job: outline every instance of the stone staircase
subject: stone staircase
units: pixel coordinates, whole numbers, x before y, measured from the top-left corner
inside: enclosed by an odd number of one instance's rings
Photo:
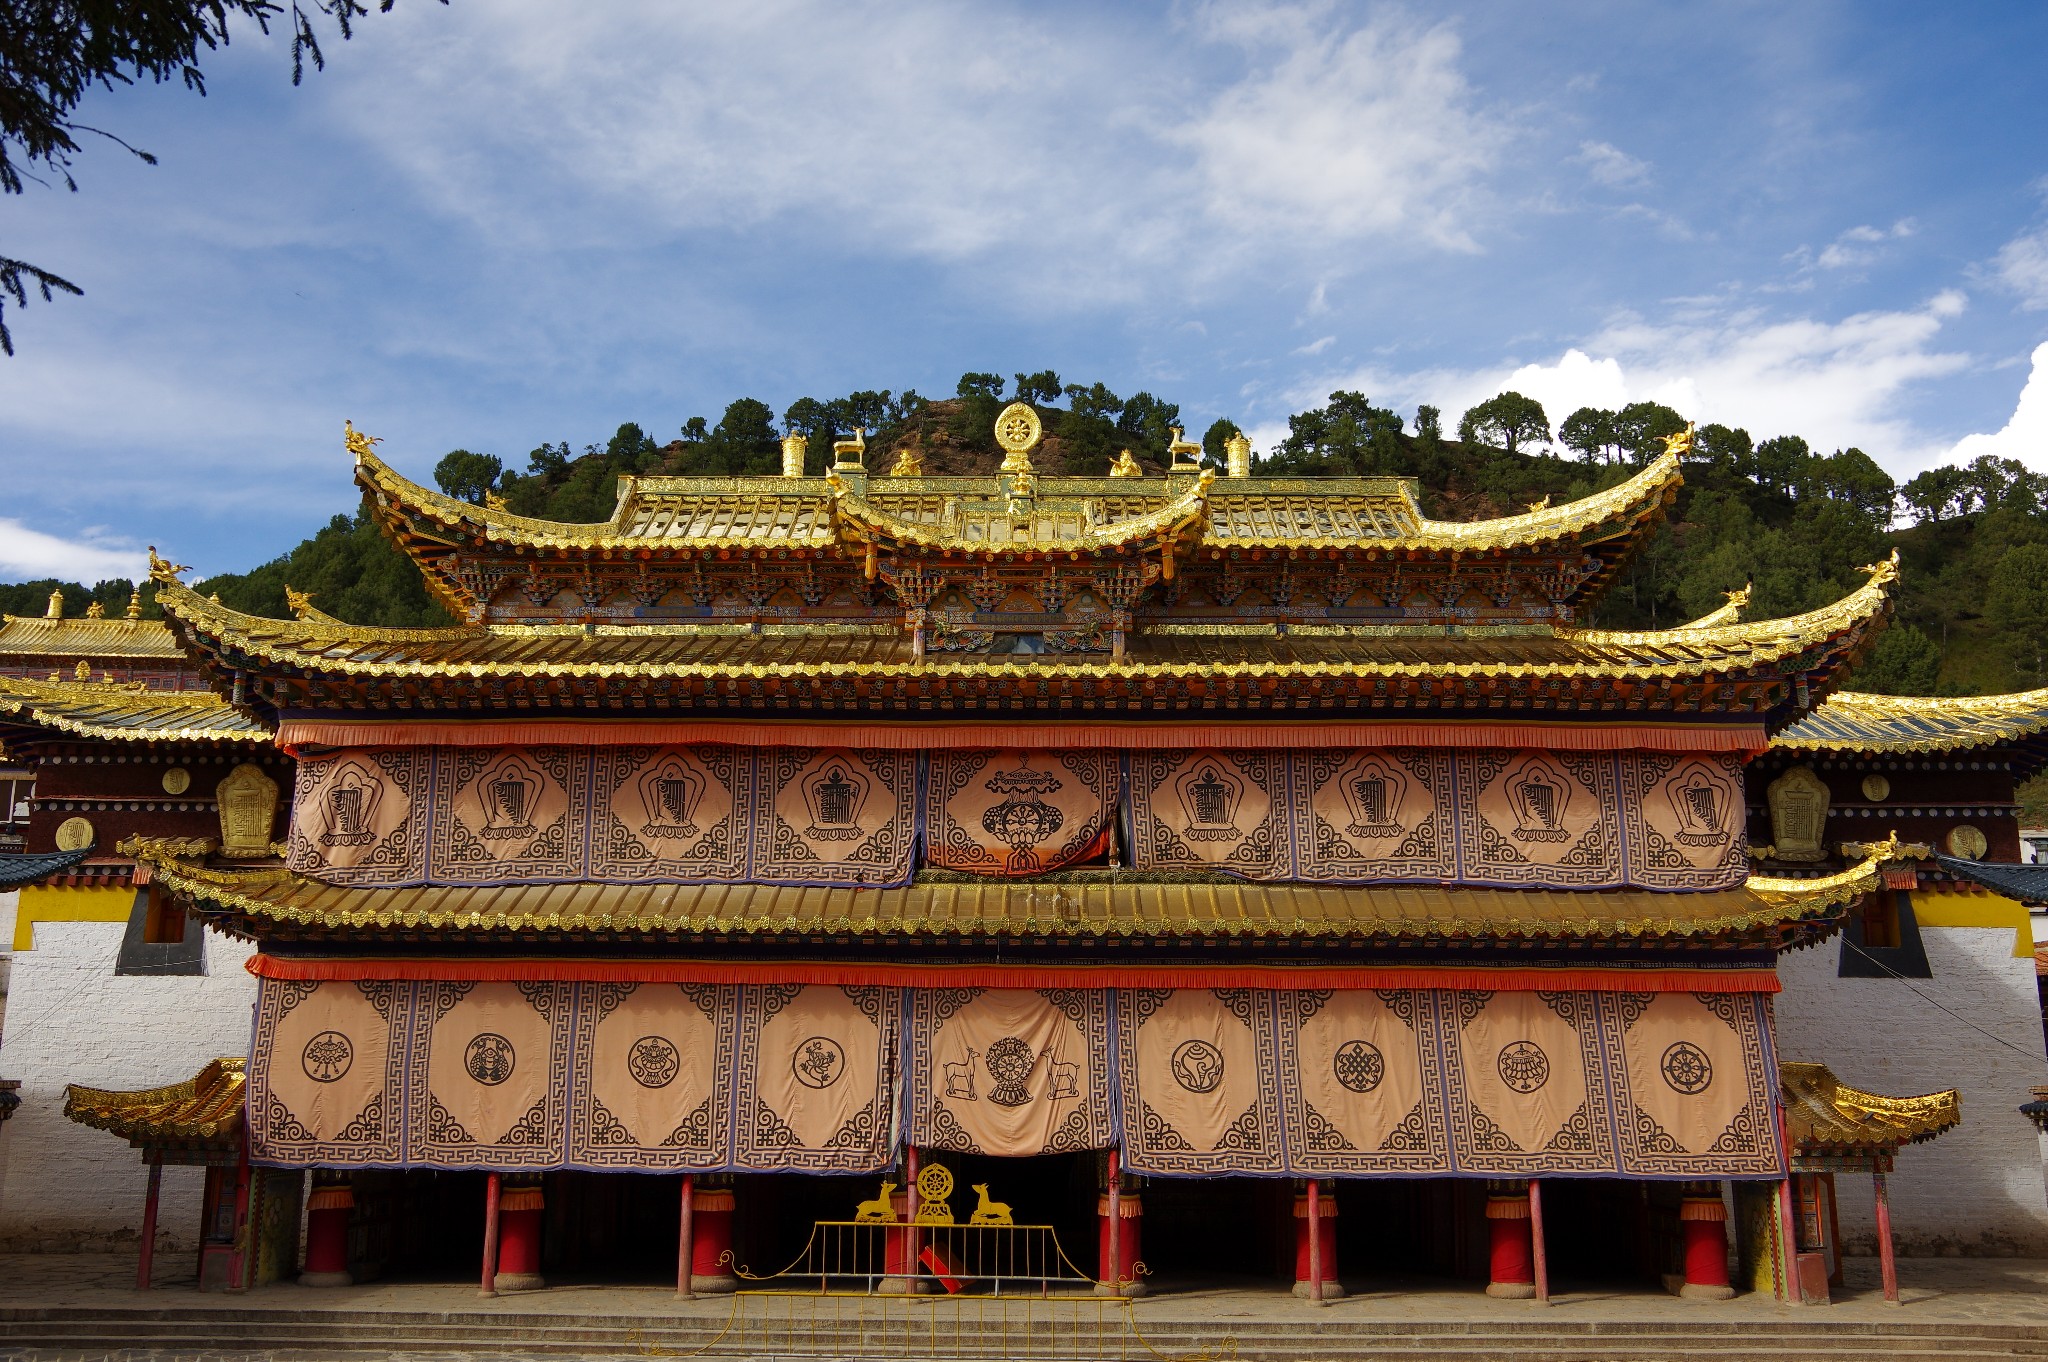
[[[1766,1362],[1909,1362],[2048,1357],[2048,1326],[1981,1322],[1845,1320],[1818,1309],[1794,1319],[1633,1322],[1571,1320],[1548,1314],[1524,1320],[1398,1321],[1305,1311],[1297,1319],[1173,1319],[1090,1302],[1017,1302],[951,1314],[926,1306],[794,1297],[746,1297],[733,1304],[700,1302],[683,1314],[639,1316],[256,1308],[16,1308],[0,1310],[0,1358],[123,1359],[128,1362],[205,1358],[210,1362],[388,1359],[416,1362],[499,1358],[828,1359],[863,1362],[1002,1362],[1007,1359],[1165,1362],[1169,1359],[1305,1362],[1310,1359],[1425,1359],[1434,1362]]]

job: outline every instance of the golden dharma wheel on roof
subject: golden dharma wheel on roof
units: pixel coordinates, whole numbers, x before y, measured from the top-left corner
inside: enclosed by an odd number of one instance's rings
[[[997,416],[994,432],[996,440],[1007,455],[1000,468],[1005,472],[1027,471],[1031,468],[1029,453],[1042,439],[1042,424],[1037,412],[1028,404],[1014,401]]]

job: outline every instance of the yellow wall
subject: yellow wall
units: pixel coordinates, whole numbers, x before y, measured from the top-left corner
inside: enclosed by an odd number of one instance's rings
[[[19,952],[33,949],[33,929],[36,922],[127,922],[137,893],[133,886],[79,887],[32,885],[19,890],[12,950]]]
[[[2014,957],[2031,958],[2035,952],[2028,910],[2019,902],[1994,894],[1982,892],[1941,892],[1915,891],[1911,898],[1914,916],[1921,927],[1957,927],[2010,928],[2015,932]]]

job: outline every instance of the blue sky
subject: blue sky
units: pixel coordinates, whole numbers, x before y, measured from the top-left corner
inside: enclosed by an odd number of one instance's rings
[[[0,577],[130,575],[146,542],[210,572],[262,562],[354,504],[340,426],[350,417],[416,478],[455,446],[493,452],[517,468],[540,441],[600,442],[628,419],[661,438],[745,395],[774,405],[870,387],[948,395],[963,370],[1040,370],[1176,399],[1194,428],[1227,414],[1270,445],[1291,413],[1347,386],[1410,414],[1419,401],[1456,412],[1508,385],[1540,398],[1556,421],[1577,405],[1657,398],[1697,418],[1865,449],[1901,477],[1938,462],[1996,452],[2048,468],[2048,124],[2039,73],[2048,6],[1880,4],[1086,5],[760,0],[744,5],[400,0],[293,90],[284,46],[246,31],[210,61],[207,99],[166,85],[92,95],[81,116],[157,153],[155,169],[98,145],[79,162],[80,194],[43,190],[3,202],[1,249],[77,280],[88,295],[8,313],[20,356],[0,362]]]

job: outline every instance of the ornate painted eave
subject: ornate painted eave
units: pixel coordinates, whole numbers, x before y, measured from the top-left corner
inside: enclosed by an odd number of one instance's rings
[[[225,1057],[210,1061],[194,1078],[163,1087],[136,1091],[108,1091],[72,1084],[66,1089],[65,1115],[71,1120],[121,1136],[137,1147],[148,1148],[233,1145],[240,1140],[244,1117],[244,1058]]]
[[[27,726],[50,733],[115,742],[189,742],[260,743],[269,741],[269,730],[209,690],[169,691],[133,684],[80,681],[41,682],[0,677],[0,723]]]
[[[1773,740],[1773,747],[1789,751],[1906,754],[1962,752],[2004,745],[2012,748],[2016,771],[2023,776],[2048,763],[2048,743],[2034,741],[2048,734],[2048,688],[2000,695],[1965,697],[1918,697],[1839,691]]]
[[[1078,554],[1091,557],[1109,553],[1156,550],[1202,524],[1214,474],[1205,473],[1162,507],[1105,521],[1087,501],[1064,503],[1037,496],[1018,502],[1015,514],[997,497],[963,510],[956,499],[954,513],[930,522],[901,514],[857,492],[835,473],[829,477],[833,521],[843,542],[853,545],[977,558],[997,553]]]
[[[133,843],[138,859],[154,865],[157,881],[232,932],[260,937],[306,932],[378,939],[516,937],[630,941],[680,938],[958,938],[1049,937],[1078,940],[1273,939],[1401,944],[1472,942],[1789,945],[1826,934],[1863,880],[1752,882],[1743,888],[1703,893],[1515,890],[1438,886],[1339,887],[1230,881],[1162,882],[1150,878],[964,882],[928,876],[899,889],[863,890],[744,885],[537,885],[488,888],[436,886],[386,889],[329,885],[282,867],[215,869],[166,844]]]
[[[1902,1146],[1931,1139],[1956,1126],[1961,1118],[1959,1093],[1954,1089],[1913,1097],[1891,1097],[1866,1092],[1841,1082],[1824,1063],[1782,1062],[1779,1070],[1788,1137],[1795,1159],[1858,1158],[1888,1160]]]

